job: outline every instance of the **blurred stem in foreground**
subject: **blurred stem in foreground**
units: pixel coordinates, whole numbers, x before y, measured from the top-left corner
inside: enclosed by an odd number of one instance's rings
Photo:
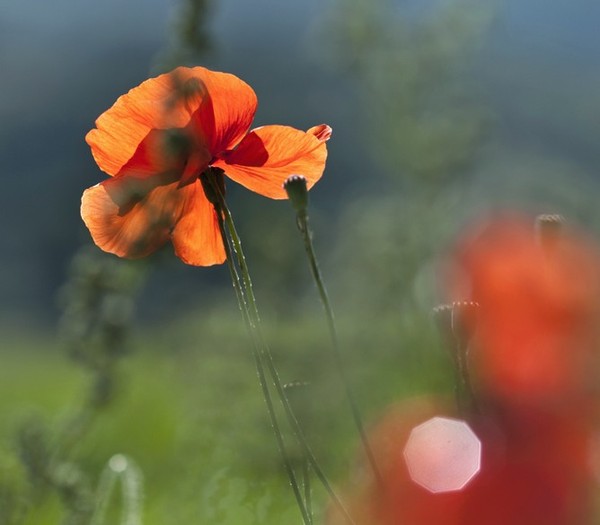
[[[455,394],[457,410],[465,418],[481,412],[477,398],[472,385],[469,368],[469,352],[470,342],[473,335],[479,308],[479,304],[471,301],[464,301],[439,305],[433,309],[434,318],[445,343],[448,345],[455,372]]]
[[[210,52],[213,47],[209,30],[207,29],[209,17],[212,6],[212,0],[180,0],[175,8],[175,12],[169,33],[169,41],[166,49],[156,58],[154,69],[164,73],[178,66],[186,64],[198,64]]]
[[[64,310],[59,329],[72,359],[85,370],[89,377],[88,390],[77,410],[53,429],[48,428],[40,418],[32,418],[21,426],[17,436],[17,444],[20,457],[33,489],[32,499],[44,498],[51,489],[59,496],[65,510],[64,525],[88,525],[94,508],[94,495],[88,478],[75,460],[77,449],[91,429],[96,418],[114,399],[117,381],[117,364],[128,351],[128,335],[132,317],[135,295],[142,281],[138,266],[84,250],[74,257],[68,282],[61,291],[60,301]]]
[[[134,308],[135,297],[144,277],[139,265],[125,262],[86,250],[76,255],[72,265],[71,276],[61,295],[64,310],[60,325],[61,334],[66,343],[71,358],[89,374],[90,378],[87,394],[80,409],[65,425],[58,443],[60,449],[56,452],[68,456],[81,437],[87,432],[95,417],[113,401],[117,386],[117,363],[129,352],[128,339]]]
[[[301,450],[301,462],[300,466],[301,474],[301,480],[304,496],[304,501],[309,515],[313,516],[312,503],[311,467],[310,460],[305,450]],[[308,383],[300,381],[294,381],[283,385],[287,396],[292,404],[300,424],[303,424],[304,418],[297,404],[292,402],[296,396],[308,386]]]
[[[354,421],[362,442],[363,447],[377,481],[382,487],[383,483],[380,472],[366,434],[358,406],[347,375],[341,353],[333,312],[320,270],[312,241],[312,234],[309,228],[308,219],[308,199],[307,180],[301,175],[292,175],[284,182],[284,188],[296,212],[297,225],[302,237],[312,276],[314,280],[325,312],[333,350],[334,361],[344,387],[346,396],[349,403]]]
[[[221,231],[227,252],[227,258],[242,315],[252,336],[257,370],[262,385],[264,380],[264,366],[268,370],[294,435],[306,455],[308,462],[334,503],[350,524],[354,522],[325,475],[308,442],[301,426],[292,408],[280,378],[270,349],[264,337],[248,268],[240,239],[234,224],[232,216],[226,204],[222,188],[223,171],[217,168],[209,168],[201,177],[207,198],[213,203],[222,223]],[[295,473],[289,475],[305,523],[312,523],[312,518],[307,510],[309,503],[302,497]],[[265,397],[272,421],[276,421],[276,415],[269,403],[270,395],[266,393]],[[282,454],[286,455],[282,436],[278,436],[278,430],[274,427],[277,438],[284,446]],[[266,383],[263,392],[268,391]],[[235,261],[231,256],[233,252]]]
[[[121,481],[122,493],[122,502],[121,525],[141,525],[142,476],[139,468],[129,457],[118,454],[111,457],[100,478],[96,496],[96,504],[90,525],[104,525],[106,513],[113,490],[117,481]]]

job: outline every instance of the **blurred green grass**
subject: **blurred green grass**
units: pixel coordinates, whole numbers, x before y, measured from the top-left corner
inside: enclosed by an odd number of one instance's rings
[[[216,307],[211,311],[193,311],[170,325],[136,331],[133,354],[125,359],[119,372],[120,384],[114,403],[97,417],[88,435],[77,445],[74,455],[96,487],[100,473],[114,453],[128,454],[140,467],[144,476],[143,524],[212,523],[232,524],[243,523],[277,524],[298,522],[298,512],[279,460],[248,347],[248,339],[237,313]],[[350,375],[367,422],[389,403],[414,392],[447,391],[449,387],[444,355],[427,314],[400,321],[392,315],[366,327],[354,319],[340,319],[340,333]],[[335,483],[344,481],[357,450],[357,436],[330,355],[324,320],[312,313],[271,324],[265,318],[265,326],[283,381],[306,381],[310,385],[294,394],[293,401],[319,459]],[[0,465],[11,465],[10,471],[25,484],[15,459],[14,434],[20,422],[36,416],[52,427],[77,409],[87,378],[66,358],[59,341],[48,338],[22,338],[7,347],[0,373]],[[61,509],[58,500],[51,495],[29,510],[27,524],[60,523]],[[315,505],[320,513],[326,505],[326,496],[315,481]],[[114,496],[110,519],[118,518],[119,498]],[[300,450],[292,450],[296,461],[301,461]],[[415,333],[424,335],[416,348]]]

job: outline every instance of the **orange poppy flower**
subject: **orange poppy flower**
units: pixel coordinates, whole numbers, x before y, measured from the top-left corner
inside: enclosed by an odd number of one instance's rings
[[[114,105],[97,119],[96,127],[85,136],[98,166],[112,178],[85,190],[82,198],[81,215],[96,244],[105,251],[127,258],[141,258],[153,252],[171,239],[177,256],[187,264],[205,266],[222,263],[226,258],[214,207],[206,198],[199,177],[210,166],[222,169],[228,177],[255,192],[273,199],[287,198],[281,184],[292,174],[303,174],[310,188],[322,176],[327,155],[326,142],[332,133],[328,125],[316,126],[305,132],[288,126],[272,125],[249,130],[256,111],[257,99],[251,87],[234,75],[211,71],[201,67],[188,68],[180,67],[171,72],[147,80],[118,99]]]

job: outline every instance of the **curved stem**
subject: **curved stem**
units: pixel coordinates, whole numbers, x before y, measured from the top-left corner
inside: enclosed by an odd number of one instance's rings
[[[260,355],[258,342],[253,331],[246,301],[240,279],[232,257],[230,245],[223,224],[222,214],[217,205],[216,208],[220,231],[226,254],[226,260],[242,316],[253,341],[252,350],[260,386],[262,391],[272,427],[288,478],[293,491],[305,525],[311,525],[312,521],[295,475],[291,460],[286,450],[283,436],[276,415]]]
[[[351,525],[356,525],[340,499],[335,492],[310,447],[300,424],[293,411],[276,368],[271,351],[263,335],[257,306],[251,279],[239,236],[235,227],[232,216],[226,204],[223,192],[217,177],[209,170],[203,174],[205,185],[205,192],[222,217],[227,229],[242,277],[237,282],[244,288],[240,291],[246,299],[243,303],[246,310],[247,325],[254,335],[253,340],[257,347],[259,361],[266,362],[267,368],[274,384],[289,423],[298,442],[302,447],[310,465],[337,508]],[[224,238],[224,244],[232,255],[227,242]],[[223,227],[220,234],[224,235]]]
[[[254,322],[254,328],[260,343],[260,355],[264,359],[295,436],[305,452],[310,465],[337,507],[349,523],[355,524],[353,520],[328,480],[310,446],[299,422],[292,409],[275,365],[271,351],[264,338],[260,324],[260,319],[253,290],[252,283],[239,236],[237,232],[230,212],[223,200],[221,202],[224,218],[239,264],[248,303],[250,317]]]
[[[304,245],[312,275],[316,284],[321,302],[325,311],[328,326],[332,344],[334,359],[350,406],[354,421],[360,436],[364,450],[378,483],[382,486],[383,482],[382,477],[366,434],[360,413],[345,368],[340,349],[338,337],[333,312],[318,264],[312,241],[312,236],[308,224],[308,216],[305,209],[297,213],[297,226],[303,237]]]

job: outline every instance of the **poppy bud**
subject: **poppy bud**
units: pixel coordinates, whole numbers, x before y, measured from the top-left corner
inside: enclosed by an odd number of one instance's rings
[[[469,345],[476,329],[479,306],[478,302],[462,301],[439,306],[434,309],[434,317],[442,334],[447,341],[454,364],[456,368],[457,382],[455,387],[457,405],[462,412],[470,412],[478,410],[477,403],[472,390],[469,367]]]
[[[444,304],[437,306],[432,310],[439,329],[445,338],[450,337],[463,348],[467,346],[473,334],[476,327],[479,304],[471,301],[460,301],[449,304]]]
[[[307,182],[305,177],[301,175],[292,175],[284,181],[283,187],[287,194],[289,199],[293,206],[296,212],[300,213],[306,211],[308,204],[308,195]]]
[[[441,304],[433,308],[433,319],[441,335],[447,343],[452,343],[454,339],[454,335],[452,331],[452,304]]]
[[[543,249],[550,250],[556,245],[561,236],[565,221],[563,216],[559,214],[541,214],[536,217],[535,222],[535,229],[538,242],[542,247]]]
[[[476,328],[478,315],[479,305],[477,302],[469,301],[463,301],[461,302],[454,302],[452,305],[452,311],[451,324],[452,332],[458,343],[463,346],[466,347],[470,341]]]

